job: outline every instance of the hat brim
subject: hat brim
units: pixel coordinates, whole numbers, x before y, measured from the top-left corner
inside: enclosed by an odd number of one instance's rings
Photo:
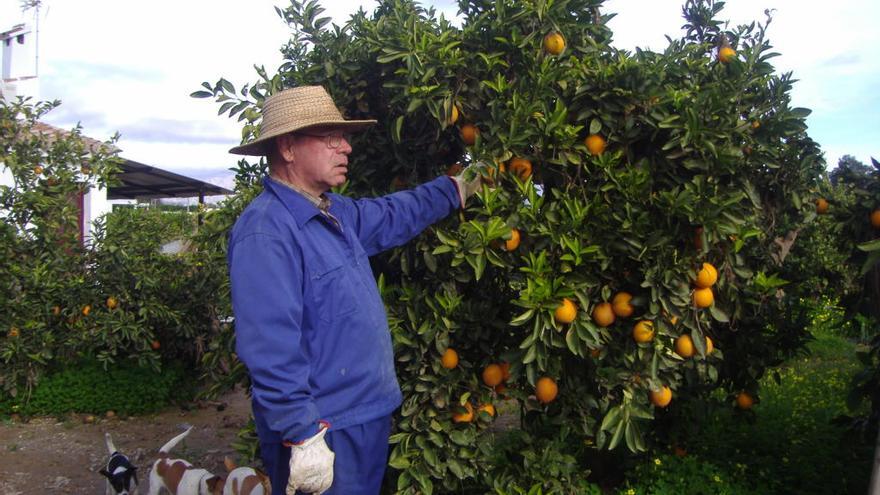
[[[293,126],[289,128],[282,128],[262,136],[255,140],[248,143],[230,149],[229,153],[233,154],[253,156],[262,156],[267,155],[267,144],[273,139],[278,136],[299,131],[317,127],[330,127],[343,129],[348,132],[359,132],[377,123],[377,120],[322,120],[324,121],[298,126]]]

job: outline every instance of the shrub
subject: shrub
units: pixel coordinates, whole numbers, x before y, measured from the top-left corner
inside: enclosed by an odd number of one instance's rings
[[[59,415],[69,412],[100,414],[110,411],[125,415],[155,412],[175,401],[191,399],[194,394],[194,389],[183,365],[179,364],[165,366],[161,373],[151,368],[144,368],[128,362],[105,369],[103,365],[94,360],[71,365],[62,370],[48,375],[38,383],[29,401],[13,404],[9,401],[0,412],[4,413],[17,412],[27,415]]]
[[[625,486],[616,493],[620,495],[755,495],[775,493],[744,485],[726,471],[711,463],[691,455],[681,457],[672,455],[661,455],[646,460],[629,473]]]

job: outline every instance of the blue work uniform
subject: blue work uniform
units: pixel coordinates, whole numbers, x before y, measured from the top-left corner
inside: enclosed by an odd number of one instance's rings
[[[445,175],[411,190],[372,199],[357,200],[329,193],[329,215],[324,214],[302,194],[270,178],[263,179],[264,191],[245,209],[233,228],[229,242],[228,255],[238,357],[248,368],[252,382],[252,406],[261,447],[267,451],[290,451],[272,447],[284,441],[298,442],[317,433],[319,419],[331,422],[331,432],[356,425],[363,425],[389,416],[403,401],[394,367],[393,351],[386,313],[367,257],[405,243],[460,206],[456,183]],[[334,477],[347,468],[337,462]],[[387,432],[384,448],[387,452]]]

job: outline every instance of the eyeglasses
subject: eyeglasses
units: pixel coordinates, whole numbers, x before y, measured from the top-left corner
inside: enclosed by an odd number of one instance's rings
[[[297,134],[319,138],[325,138],[325,143],[329,149],[337,149],[342,145],[343,141],[350,142],[351,135],[348,133],[338,132],[334,132],[327,134],[315,134],[300,132]]]

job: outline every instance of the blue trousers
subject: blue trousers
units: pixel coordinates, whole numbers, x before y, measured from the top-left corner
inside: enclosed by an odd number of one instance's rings
[[[387,416],[364,424],[351,426],[340,430],[330,429],[324,438],[330,448],[335,454],[333,484],[324,495],[377,495],[380,490],[386,466],[389,446],[388,442],[391,425],[391,416]],[[271,480],[273,495],[285,495],[289,474],[289,464],[291,449],[279,443],[261,443],[260,448],[264,466]]]

